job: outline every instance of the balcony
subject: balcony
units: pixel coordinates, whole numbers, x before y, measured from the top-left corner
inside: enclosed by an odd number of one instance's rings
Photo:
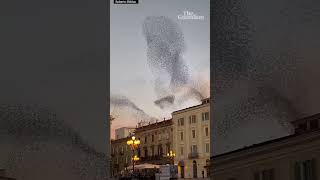
[[[191,159],[198,158],[199,157],[199,153],[197,152],[193,152],[188,154],[188,158]]]
[[[164,158],[161,156],[155,155],[157,156],[153,156],[141,157],[141,161],[147,161],[156,160],[160,160]]]
[[[155,156],[141,157],[140,162],[141,163],[159,164],[166,164],[170,163],[170,159],[167,158],[162,156],[157,155]]]

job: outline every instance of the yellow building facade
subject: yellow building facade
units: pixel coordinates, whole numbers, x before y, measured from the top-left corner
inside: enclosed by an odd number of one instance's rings
[[[173,148],[176,155],[174,159],[174,163],[178,165],[178,178],[195,178],[208,177],[208,175],[206,167],[209,161],[210,155],[210,102],[209,98],[202,100],[201,104],[191,107],[173,112],[172,114],[173,128]]]

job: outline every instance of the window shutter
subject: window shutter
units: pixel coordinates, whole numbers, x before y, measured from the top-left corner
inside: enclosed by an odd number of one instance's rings
[[[297,161],[295,164],[295,180],[300,180],[301,176],[300,171],[300,165]]]
[[[315,180],[315,166],[314,164],[315,160],[314,159],[306,161],[306,179],[309,180]]]
[[[312,176],[313,180],[315,180],[319,177],[316,177],[317,172],[316,171],[316,159],[312,159],[311,164],[312,162]]]
[[[189,116],[189,124],[191,124],[191,116]]]
[[[312,180],[310,178],[311,166],[311,162],[312,161],[308,160],[304,162],[305,166],[304,175],[306,179],[307,180]]]

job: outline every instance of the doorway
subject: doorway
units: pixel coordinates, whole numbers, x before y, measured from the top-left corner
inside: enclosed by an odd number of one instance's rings
[[[193,164],[193,178],[197,178],[197,163],[194,159]]]

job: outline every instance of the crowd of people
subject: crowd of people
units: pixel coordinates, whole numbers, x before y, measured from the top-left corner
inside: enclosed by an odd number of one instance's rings
[[[120,175],[119,179],[122,180],[136,179],[149,180],[154,180],[155,178],[155,174],[158,173],[159,173],[159,169],[155,168],[153,169],[144,169],[132,171],[125,171],[122,173]]]

